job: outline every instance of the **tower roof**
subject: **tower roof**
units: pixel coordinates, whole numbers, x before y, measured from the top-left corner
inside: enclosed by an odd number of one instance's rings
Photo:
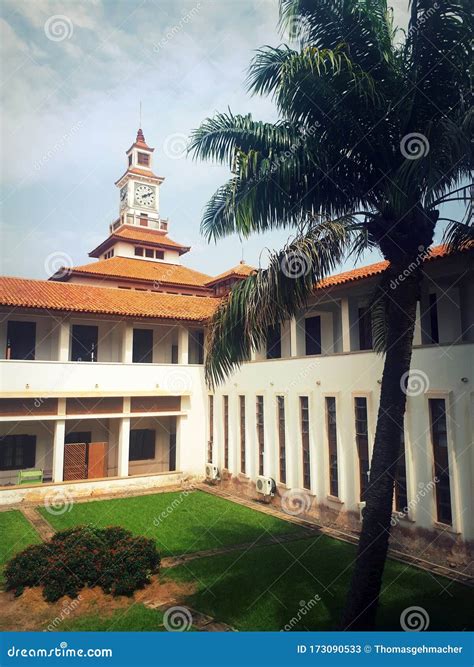
[[[127,151],[127,155],[133,148],[138,148],[143,149],[152,153],[155,149],[148,146],[145,139],[143,132],[141,128],[139,128],[137,134],[135,142],[133,143]]]

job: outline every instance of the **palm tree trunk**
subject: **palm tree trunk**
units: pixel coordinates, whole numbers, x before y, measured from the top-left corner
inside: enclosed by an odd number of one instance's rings
[[[341,625],[343,630],[371,630],[374,626],[383,572],[388,548],[391,523],[395,471],[399,455],[406,401],[404,379],[410,368],[417,302],[422,273],[417,269],[410,272],[407,278],[403,278],[408,262],[402,265],[391,265],[389,269],[392,289],[388,288],[387,329],[386,354],[382,380],[380,401],[370,474],[370,480],[366,495],[366,505],[360,537],[357,557]]]

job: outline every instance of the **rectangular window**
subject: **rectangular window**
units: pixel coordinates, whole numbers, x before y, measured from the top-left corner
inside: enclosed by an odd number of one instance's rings
[[[188,360],[190,364],[204,364],[204,330],[189,330],[188,349]]]
[[[281,328],[279,324],[269,328],[267,333],[266,358],[269,359],[281,358]]]
[[[150,155],[146,154],[147,153],[138,152],[137,155],[137,161],[139,165],[148,166],[149,166]]]
[[[337,443],[337,428],[336,405],[336,401],[335,397],[326,397],[326,411],[327,429],[329,460],[329,481],[330,495],[338,498],[338,466]]]
[[[147,227],[149,222],[148,220],[148,216],[144,215],[140,215],[139,220],[140,227],[141,226]]]
[[[286,483],[286,444],[285,421],[285,401],[284,396],[277,396],[277,409],[278,431],[279,462],[279,474],[280,482],[284,484]]]
[[[171,363],[174,364],[178,364],[178,345],[173,344],[171,347]]]
[[[130,438],[129,461],[146,460],[155,458],[155,444],[156,434],[155,430],[147,429],[134,429],[130,431]]]
[[[36,436],[30,435],[7,435],[0,438],[0,470],[16,470],[34,467],[36,459]]]
[[[169,435],[169,471],[176,471],[176,433],[172,431]]]
[[[436,293],[429,294],[429,304],[430,326],[430,342],[433,344],[439,344],[439,333],[438,312],[437,297]]]
[[[130,167],[132,164],[132,154],[129,154],[128,159],[128,163]]]
[[[36,322],[8,321],[7,328],[7,336],[6,359],[35,360],[36,328]]]
[[[263,476],[264,472],[264,396],[256,396],[256,419],[257,433],[258,455],[258,474]]]
[[[223,396],[223,408],[224,430],[224,468],[228,469],[229,465],[229,400],[228,396]]]
[[[154,251],[151,249],[147,249],[149,248],[145,249],[145,256],[148,258],[154,258]]]
[[[405,447],[405,443],[403,427],[400,434],[400,449],[395,472],[394,492],[395,510],[399,512],[406,512],[408,507],[407,490],[406,468]]]
[[[153,359],[153,330],[149,329],[133,329],[133,348],[132,359],[133,363],[152,363]]]
[[[208,398],[208,404],[209,412],[208,410],[209,422],[209,428],[208,451],[208,462],[212,464],[213,456],[213,451],[214,429],[214,398],[211,394]]]
[[[93,362],[97,361],[98,345],[98,326],[80,325],[72,325],[71,361],[80,361]]]
[[[365,397],[357,397],[355,400],[355,423],[356,443],[358,455],[359,469],[360,500],[364,502],[368,484],[369,462],[368,429],[367,400]]]
[[[83,432],[71,431],[65,435],[65,444],[83,444],[81,443],[89,444],[91,441],[91,432]]]
[[[240,424],[240,454],[241,472],[245,475],[246,469],[246,430],[245,396],[240,395],[239,398]]]
[[[155,253],[155,258],[158,259],[163,260],[164,258],[164,251],[160,250],[156,250]]]
[[[308,397],[302,396],[300,400],[301,428],[302,449],[303,471],[303,487],[307,489],[311,488],[310,457],[309,425],[309,404]]]
[[[312,355],[321,354],[321,320],[320,316],[315,316],[313,317],[309,317],[305,319],[305,355]]]
[[[143,256],[144,249],[140,247],[135,247],[134,252],[135,256]]]
[[[438,480],[435,487],[437,514],[437,521],[444,524],[452,525],[452,509],[451,504],[450,479],[448,449],[447,424],[445,399],[429,399],[430,417],[431,434],[434,458],[434,472],[435,476]]]
[[[373,348],[372,335],[372,319],[370,307],[360,307],[358,311],[359,339],[359,350],[369,350]]]

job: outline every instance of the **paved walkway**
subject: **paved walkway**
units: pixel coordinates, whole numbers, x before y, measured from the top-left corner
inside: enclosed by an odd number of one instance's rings
[[[20,507],[20,510],[24,516],[35,529],[43,541],[47,541],[51,539],[55,532],[54,528],[49,523],[38,511],[35,507],[31,506]]]

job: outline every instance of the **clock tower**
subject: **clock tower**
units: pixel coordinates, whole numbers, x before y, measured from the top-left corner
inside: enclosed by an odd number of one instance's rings
[[[159,212],[159,189],[165,178],[153,174],[152,165],[154,148],[147,145],[142,129],[139,129],[135,141],[127,151],[128,166],[126,171],[115,183],[119,190],[119,219],[110,225],[110,229],[112,233],[123,225],[131,225],[167,233],[168,229],[168,221],[160,219]]]

